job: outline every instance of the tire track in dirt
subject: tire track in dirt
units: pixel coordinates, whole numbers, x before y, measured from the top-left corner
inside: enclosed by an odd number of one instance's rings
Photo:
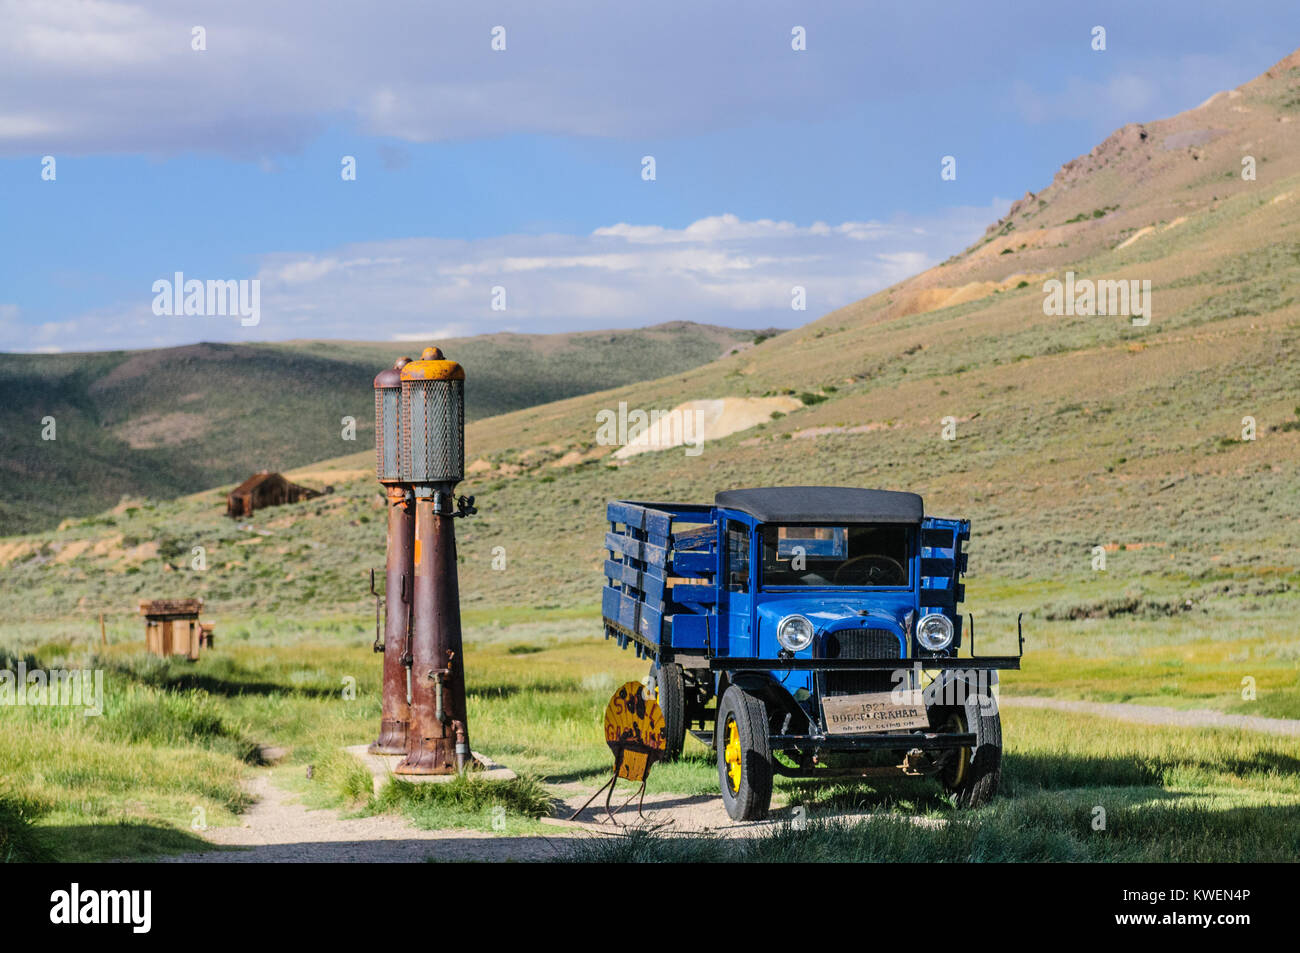
[[[276,786],[266,772],[253,777],[246,788],[257,800],[241,818],[242,826],[214,827],[204,832],[205,838],[218,846],[245,849],[189,853],[157,858],[161,862],[204,863],[339,863],[454,861],[543,861],[556,859],[571,847],[572,838],[564,836],[507,836],[469,830],[420,830],[399,816],[344,817],[337,809],[308,810],[292,795]]]
[[[1287,736],[1300,736],[1300,720],[1231,714],[1205,709],[1183,709],[1122,703],[1107,703],[1049,698],[1037,696],[1011,696],[1001,695],[998,700],[1001,706],[1049,709],[1098,715],[1136,723],[1193,727],[1233,728]]]

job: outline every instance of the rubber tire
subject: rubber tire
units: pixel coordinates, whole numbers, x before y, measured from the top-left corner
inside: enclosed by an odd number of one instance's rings
[[[727,813],[733,820],[742,821],[759,820],[766,816],[770,807],[772,793],[773,771],[768,732],[768,719],[765,702],[734,684],[727,689],[719,706],[715,726],[715,740],[720,788]],[[738,789],[733,796],[730,788],[725,757],[726,743],[726,725],[729,717],[735,720],[741,747],[741,777]]]
[[[667,746],[662,760],[668,762],[677,761],[682,753],[687,728],[685,708],[685,686],[682,666],[675,663],[656,663],[652,665],[648,678],[649,685],[659,704],[664,717]]]
[[[976,744],[966,765],[965,775],[959,784],[953,784],[947,769],[940,775],[945,789],[954,796],[957,807],[974,808],[988,804],[996,795],[1000,784],[1002,743],[1000,715],[996,707],[990,714],[981,703],[987,696],[971,694],[966,697],[962,713],[968,730],[973,730],[976,736]],[[955,712],[955,706],[946,706],[939,717],[945,720]]]

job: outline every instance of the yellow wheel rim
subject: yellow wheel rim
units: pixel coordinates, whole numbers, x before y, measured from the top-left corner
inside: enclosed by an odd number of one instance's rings
[[[956,767],[952,784],[956,787],[960,786],[966,777],[967,766],[971,756],[971,749],[967,747],[958,748]],[[963,734],[968,730],[965,717],[958,713],[953,719],[956,724],[956,731]]]
[[[741,747],[738,729],[734,718],[728,716],[725,728],[725,737],[724,758],[727,768],[727,774],[730,788],[733,793],[738,791],[741,780]]]

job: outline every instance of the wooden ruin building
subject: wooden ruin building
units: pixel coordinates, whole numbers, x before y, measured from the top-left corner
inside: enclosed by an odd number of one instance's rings
[[[320,496],[320,492],[291,482],[278,472],[260,471],[247,479],[227,495],[227,515],[233,518],[249,517],[257,509],[297,502]]]
[[[163,657],[181,655],[196,661],[203,646],[211,647],[214,627],[212,623],[201,623],[198,618],[203,606],[203,599],[185,599],[141,600],[139,608],[146,621],[146,648],[150,653]]]

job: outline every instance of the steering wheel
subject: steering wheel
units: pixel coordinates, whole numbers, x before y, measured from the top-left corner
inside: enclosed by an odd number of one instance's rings
[[[838,585],[841,573],[851,565],[866,560],[870,560],[877,564],[870,567],[866,573],[870,585],[881,585],[876,580],[880,574],[892,568],[901,579],[906,579],[907,574],[902,564],[892,558],[880,555],[867,554],[845,560],[835,571],[832,576],[832,585]]]

